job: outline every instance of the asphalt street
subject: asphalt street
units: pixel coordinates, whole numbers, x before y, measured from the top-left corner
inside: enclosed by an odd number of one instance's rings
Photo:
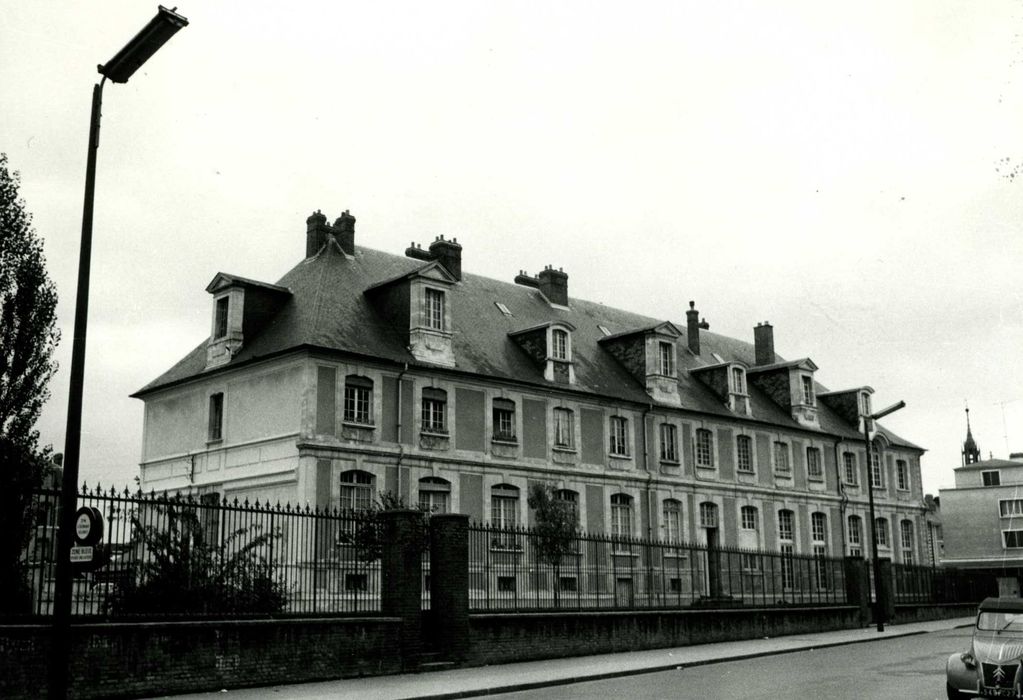
[[[947,655],[968,649],[972,629],[954,629],[935,633],[750,659],[612,679],[537,689],[533,691],[500,694],[502,700],[545,698],[627,698],[631,700],[670,698],[727,699],[731,700],[775,698],[846,700],[886,699],[913,700],[945,699],[945,662]]]

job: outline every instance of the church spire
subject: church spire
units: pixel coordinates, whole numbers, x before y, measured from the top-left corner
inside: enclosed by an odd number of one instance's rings
[[[972,435],[969,416],[968,404],[965,409],[967,426],[967,430],[966,439],[963,444],[962,456],[963,460],[963,466],[974,464],[980,460],[980,450]]]

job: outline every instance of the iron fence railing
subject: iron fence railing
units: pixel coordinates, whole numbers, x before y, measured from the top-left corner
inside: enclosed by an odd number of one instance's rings
[[[959,603],[978,603],[986,597],[998,595],[997,580],[988,572],[919,565],[892,563],[893,590],[896,604],[936,604]]]
[[[92,571],[76,571],[73,582],[72,614],[117,617],[182,615],[189,616],[368,613],[380,611],[379,527],[372,514],[238,501],[221,502],[215,494],[171,496],[83,487],[78,504],[99,509],[105,522],[104,545],[94,553],[103,564]],[[56,526],[61,493],[47,490],[37,493],[37,520],[23,557],[33,595],[33,614],[52,614],[55,580]]]
[[[695,543],[650,541],[602,534],[580,534],[570,538],[555,539],[527,529],[497,527],[484,524],[469,525],[469,598],[472,611],[638,609],[697,607],[817,605],[837,605],[846,603],[845,569],[841,558],[709,546]]]

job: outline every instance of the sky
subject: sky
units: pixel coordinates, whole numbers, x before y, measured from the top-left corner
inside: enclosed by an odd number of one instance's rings
[[[306,216],[319,208],[332,220],[347,208],[357,217],[356,244],[399,254],[414,240],[425,245],[441,234],[460,240],[465,271],[509,281],[522,269],[534,274],[550,263],[568,272],[570,295],[681,323],[691,299],[715,331],[752,342],[754,325],[770,320],[781,356],[814,359],[818,380],[833,390],[872,385],[877,409],[903,399],[908,405],[883,423],[927,450],[921,463],[925,493],[953,486],[965,432],[965,402],[984,458],[1023,451],[1023,180],[1023,6],[1016,2],[583,2],[204,2],[177,7],[191,21],[125,85],[106,84],[99,152],[80,473],[90,483],[129,485],[139,469],[144,404],[128,395],[159,375],[209,335],[211,302],[204,288],[219,270],[273,283],[304,257]],[[108,60],[156,13],[156,7],[135,1],[0,0],[0,147],[16,171],[60,297],[58,371],[38,426],[42,442],[63,450],[90,103],[97,65]]]

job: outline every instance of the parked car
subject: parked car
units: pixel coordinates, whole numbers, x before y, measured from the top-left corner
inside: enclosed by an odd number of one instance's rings
[[[947,695],[950,700],[980,697],[985,698],[1023,698],[1023,598],[987,598],[980,604],[969,651],[951,655],[946,663]]]

